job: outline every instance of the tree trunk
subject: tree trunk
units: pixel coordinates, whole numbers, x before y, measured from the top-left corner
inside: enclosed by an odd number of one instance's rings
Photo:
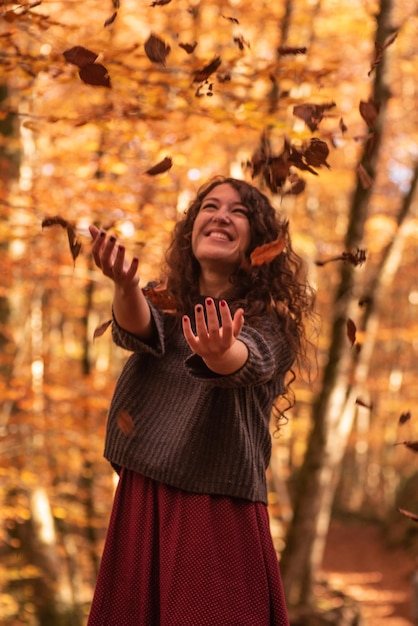
[[[297,480],[293,520],[288,532],[285,549],[282,555],[281,567],[285,592],[290,605],[312,604],[315,572],[321,564],[326,535],[328,530],[332,504],[338,480],[338,470],[343,458],[354,415],[353,407],[354,403],[353,395],[350,391],[350,381],[358,354],[347,338],[347,319],[351,317],[358,297],[359,283],[356,270],[352,264],[344,263],[341,267],[339,286],[334,299],[332,330],[327,362],[320,391],[312,409],[312,428],[304,460]],[[389,93],[384,84],[384,66],[385,54],[376,66],[373,93],[369,101],[380,105],[376,123],[369,130],[372,136],[365,144],[359,167],[373,181],[380,147],[385,115]],[[352,200],[345,245],[347,252],[359,248],[363,239],[365,222],[368,215],[368,206],[372,191],[372,185],[366,186],[359,175]],[[391,0],[381,0],[377,24],[376,41],[383,46],[392,30],[390,26]]]

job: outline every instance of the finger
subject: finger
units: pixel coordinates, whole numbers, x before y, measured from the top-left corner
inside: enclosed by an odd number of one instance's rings
[[[188,316],[184,315],[182,319],[182,325],[183,333],[185,337],[186,340],[193,351],[196,346],[196,338],[192,330],[190,318]]]
[[[112,236],[106,241],[103,247],[101,257],[102,267],[108,271],[111,271],[113,266],[115,254],[116,241],[116,237]]]
[[[212,298],[206,298],[205,302],[206,306],[207,326],[207,331],[211,337],[211,335],[219,335],[220,326],[215,304]]]
[[[113,273],[117,276],[123,275],[122,274],[124,269],[125,259],[125,250],[124,246],[120,245],[119,245],[116,250],[116,254],[112,269]]]
[[[89,225],[89,231],[91,236],[93,240],[95,240],[99,234],[100,231],[99,230],[96,226],[92,225]]]
[[[225,343],[230,343],[233,337],[233,322],[229,306],[225,300],[221,300],[219,307],[222,325],[222,335]]]
[[[203,306],[199,304],[200,305],[196,305],[195,310],[196,332],[200,340],[204,340],[208,338],[208,331],[205,319]]]
[[[235,312],[233,320],[233,331],[234,337],[238,337],[239,333],[240,334],[244,324],[244,311],[241,307]]]

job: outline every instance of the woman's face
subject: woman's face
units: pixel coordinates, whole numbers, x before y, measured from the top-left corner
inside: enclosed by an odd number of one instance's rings
[[[249,247],[250,235],[249,210],[243,204],[239,194],[228,182],[216,186],[207,193],[202,202],[200,210],[195,219],[192,232],[192,250],[203,271],[206,269],[215,270],[229,276],[240,264]]]

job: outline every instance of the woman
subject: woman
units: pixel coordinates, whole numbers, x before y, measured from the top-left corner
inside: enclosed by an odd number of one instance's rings
[[[265,473],[271,454],[269,422],[277,397],[289,395],[287,378],[294,361],[304,356],[305,337],[302,323],[312,310],[312,294],[301,272],[301,262],[291,247],[287,223],[280,221],[266,196],[244,181],[218,177],[203,187],[174,231],[172,243],[166,256],[165,283],[171,311],[157,307],[156,291],[139,288],[138,259],[126,260],[124,247],[95,227],[91,227],[95,263],[114,283],[112,332],[115,343],[132,352],[117,383],[109,414],[104,454],[120,475],[88,626],[286,626],[288,619],[277,560],[269,529]],[[251,264],[250,253],[264,244],[282,239],[287,247],[267,264]]]

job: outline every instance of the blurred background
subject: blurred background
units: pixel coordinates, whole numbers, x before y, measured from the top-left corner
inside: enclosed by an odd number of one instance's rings
[[[81,626],[86,621],[112,501],[116,478],[102,456],[107,410],[115,382],[128,354],[112,345],[109,331],[104,330],[111,313],[112,286],[93,267],[87,226],[92,222],[116,234],[140,261],[141,282],[159,280],[162,257],[174,225],[202,183],[217,173],[250,180],[271,198],[278,211],[289,218],[294,247],[306,262],[311,282],[318,294],[310,377],[302,371],[293,385],[296,403],[278,434],[272,425],[273,455],[268,477],[272,531],[280,561],[293,624],[357,624],[405,626],[416,622],[414,575],[417,557],[418,475],[417,453],[418,371],[418,225],[416,187],[418,172],[418,14],[415,0],[285,0],[253,3],[248,0],[113,0],[6,2],[0,1],[0,622],[3,626]]]

